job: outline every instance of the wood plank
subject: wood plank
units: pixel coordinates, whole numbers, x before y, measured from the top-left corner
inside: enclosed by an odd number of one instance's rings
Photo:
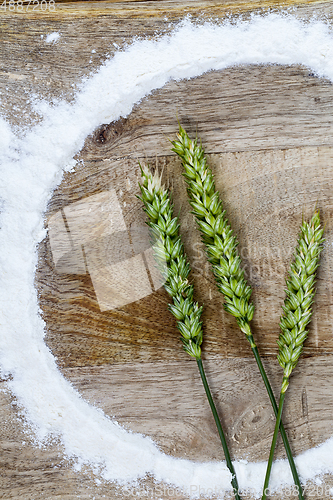
[[[183,356],[183,360],[154,363],[142,363],[66,369],[62,371],[87,401],[97,405],[127,428],[149,435],[157,442],[161,449],[172,456],[188,458],[194,460],[222,460],[222,456],[216,431],[202,387],[195,362]],[[96,482],[88,468],[74,473],[70,462],[64,460],[62,447],[56,442],[41,449],[35,447],[32,436],[23,431],[21,419],[17,417],[18,410],[9,395],[0,391],[0,412],[3,424],[0,428],[0,439],[3,452],[0,459],[0,470],[2,498],[31,500],[42,498],[71,500],[77,498],[91,499],[114,498],[135,498],[150,488],[158,490],[156,485],[148,477],[127,494],[113,484]],[[257,376],[257,369],[252,359],[226,360],[216,358],[205,360],[208,378],[223,421],[228,428],[228,438],[234,459],[266,460],[274,425],[273,415],[262,383]],[[298,453],[321,443],[330,436],[333,401],[331,382],[333,376],[332,356],[323,356],[301,361],[295,371],[286,400],[285,423],[293,452]],[[265,365],[274,389],[278,391],[281,373],[273,361],[265,360]],[[290,495],[272,495],[272,500],[290,499]],[[309,492],[320,491],[317,484],[308,483]],[[325,486],[333,486],[332,477],[323,477]],[[284,453],[279,441],[277,456],[283,457]],[[330,498],[325,494],[312,495],[308,498]],[[166,493],[157,497],[166,500],[171,496]],[[186,494],[172,497],[186,499]],[[253,496],[246,496],[246,500],[252,500]]]
[[[62,370],[65,375],[88,401],[101,408],[107,414],[115,418],[126,428],[152,436],[164,452],[179,457],[186,457],[193,460],[220,460],[221,452],[217,431],[205,395],[195,361],[186,358],[184,353],[182,361],[175,361],[171,358],[165,361],[156,363],[134,363],[106,365],[99,367],[69,368]],[[208,379],[223,421],[228,432],[230,447],[235,458],[259,461],[268,459],[270,444],[274,428],[274,417],[266,391],[260,378],[255,361],[251,359],[223,359],[219,357],[204,359]],[[290,435],[290,442],[294,454],[298,454],[307,449],[323,442],[331,436],[330,422],[333,409],[333,396],[330,389],[333,375],[332,356],[319,356],[312,359],[303,359],[294,373],[286,401],[284,422]],[[275,361],[265,359],[265,366],[273,387],[278,395],[282,371]],[[284,447],[280,441],[276,457],[285,457]]]
[[[102,155],[110,158],[170,155],[170,142],[165,139],[175,137],[175,116],[194,136],[196,132],[202,140],[207,152],[213,153],[295,148],[302,146],[313,146],[332,145],[332,84],[326,80],[316,78],[308,69],[297,66],[246,66],[211,72],[200,77],[186,81],[168,83],[163,89],[156,91],[137,106],[130,116],[115,123],[102,125],[87,142],[83,152],[84,161],[98,160]]]
[[[56,3],[56,12],[42,11],[34,13],[29,10],[23,14],[0,11],[2,29],[0,34],[1,46],[0,84],[3,94],[2,107],[11,123],[30,126],[32,122],[38,120],[38,114],[31,107],[30,95],[42,96],[46,100],[51,101],[58,98],[72,100],[76,86],[117,51],[132,41],[134,37],[154,37],[158,33],[170,33],[178,21],[182,19],[186,13],[181,2],[170,3],[164,0],[143,2],[72,2]],[[193,18],[207,19],[216,18],[223,19],[233,14],[238,15],[249,16],[258,5],[263,5],[263,2],[246,2],[248,13],[236,10],[245,2],[230,1],[226,4],[219,2],[206,2],[191,0],[190,5],[201,5],[196,12],[192,12]],[[293,15],[306,19],[316,16],[322,16],[328,20],[332,19],[332,0],[322,1],[309,0],[302,2],[293,2]],[[58,32],[62,35],[56,43],[46,43],[46,36],[53,32]],[[273,2],[276,7],[286,8],[290,0]],[[216,9],[213,13],[208,6],[214,4]],[[138,11],[136,17],[131,10],[132,7]],[[94,11],[93,5],[97,5],[100,10]],[[237,83],[237,79],[231,83]]]
[[[143,262],[131,272],[133,253],[139,257],[150,245],[141,204],[135,196],[140,193],[137,184],[140,177],[137,161],[129,159],[109,160],[107,152],[100,153],[96,148],[96,155],[89,151],[90,159],[83,154],[84,166],[67,175],[50,202],[48,227],[51,238],[41,243],[39,265],[36,280],[48,332],[46,341],[62,366],[79,366],[117,362],[165,360],[171,353],[178,360],[182,356],[175,322],[167,310],[168,296],[162,289],[151,290]],[[253,289],[253,298],[256,310],[253,322],[255,338],[263,355],[276,357],[279,319],[284,298],[285,280],[293,254],[302,217],[310,217],[316,204],[320,207],[326,230],[326,247],[322,256],[314,314],[304,352],[305,356],[333,353],[332,326],[332,259],[331,242],[333,199],[333,149],[329,147],[302,147],[283,150],[211,154],[207,156],[216,176],[216,185],[222,195],[232,226],[239,238],[246,276]],[[204,305],[205,351],[228,358],[249,356],[249,345],[232,317],[223,312],[223,298],[217,290],[187,202],[185,185],[181,175],[181,164],[175,156],[148,159],[150,164],[164,170],[165,182],[172,187],[176,213],[180,213],[181,228],[186,250],[192,264],[196,298]],[[118,205],[112,205],[113,217],[116,210],[123,216],[125,230],[117,233],[105,232],[104,223],[96,228],[91,212],[98,209],[97,200],[114,190]],[[116,307],[112,301],[124,279],[128,296]],[[80,252],[82,243],[88,267],[86,271],[83,253],[73,260],[72,247],[64,242],[67,237],[74,238],[74,250]],[[130,273],[112,285],[111,275],[127,265]],[[139,246],[134,247],[126,232],[139,231]],[[139,296],[133,291],[139,281]],[[102,303],[106,295],[109,303]],[[54,234],[61,235],[53,241]]]
[[[95,17],[111,13],[119,16],[130,15],[136,17],[146,17],[159,15],[161,13],[170,15],[183,17],[188,14],[194,15],[198,17],[203,14],[206,16],[216,15],[221,16],[228,14],[239,14],[261,10],[280,8],[286,9],[291,8],[299,8],[304,6],[308,9],[312,7],[325,7],[325,1],[321,0],[258,0],[251,2],[247,0],[186,0],[180,3],[178,0],[115,0],[89,1],[76,0],[72,1],[64,0],[57,0],[55,3],[55,9],[50,11],[50,9],[30,6],[28,0],[23,0],[23,4],[25,8],[24,13],[17,10],[11,11],[2,9],[0,14],[12,16],[16,14],[27,14],[33,18],[61,16],[70,14],[73,17],[77,18],[89,15]]]
[[[49,239],[41,243],[36,281],[48,330],[47,342],[66,376],[86,399],[96,404],[128,428],[151,435],[166,453],[198,460],[221,460],[221,451],[194,364],[182,353],[174,321],[166,312],[167,295],[161,290],[117,309],[102,312],[91,277],[86,271],[90,264],[79,243],[70,259],[63,250],[90,231],[83,228],[73,206],[78,203],[90,204],[104,193],[115,189],[126,227],[143,223],[143,215],[135,197],[138,174],[137,158],[145,159],[164,170],[164,175],[174,189],[176,209],[182,208],[182,224],[188,252],[195,266],[194,280],[200,300],[205,301],[205,361],[215,397],[224,422],[230,429],[230,440],[233,457],[259,460],[266,457],[273,426],[272,414],[245,341],[232,320],[223,314],[221,297],[214,289],[186,202],[179,161],[170,154],[167,137],[173,137],[176,130],[175,114],[190,131],[201,135],[232,222],[239,236],[247,273],[252,284],[257,312],[254,325],[260,351],[266,356],[275,356],[278,318],[283,292],[283,278],[302,214],[309,215],[317,200],[327,227],[327,241],[331,240],[332,182],[332,85],[316,78],[303,67],[270,67],[232,68],[185,82],[171,83],[142,102],[127,119],[101,126],[87,141],[79,157],[85,165],[65,177],[50,201],[46,222],[58,215],[58,251],[65,256],[56,268]],[[22,126],[38,121],[38,114],[31,114],[29,98],[32,92],[47,99],[73,99],[75,85],[135,36],[155,37],[156,31],[167,34],[186,13],[205,19],[233,14],[248,16],[258,8],[295,6],[294,14],[306,19],[317,13],[332,20],[332,1],[207,1],[195,0],[190,2],[166,1],[135,2],[56,2],[56,12],[2,13],[0,84],[2,94],[9,97],[1,103],[11,123]],[[148,477],[129,494],[111,484],[98,484],[89,470],[74,473],[71,463],[64,460],[62,447],[56,443],[39,450],[18,419],[19,412],[10,396],[0,391],[0,442],[0,495],[7,500],[134,498],[155,486]],[[286,405],[286,424],[295,454],[325,441],[331,434],[332,334],[331,330],[332,284],[331,246],[327,246],[323,257],[315,315],[305,353],[295,374]],[[114,256],[118,247],[109,245],[102,226],[97,228],[94,268],[102,270],[111,247]],[[280,372],[274,359],[264,360],[275,390],[279,387]],[[45,44],[45,35],[56,31],[62,35],[55,45]],[[192,392],[181,397],[181,388],[189,381]],[[323,477],[325,486],[333,486],[332,476]],[[60,273],[70,264],[76,273]],[[171,498],[165,490],[158,498]],[[279,443],[278,456],[284,456]],[[281,494],[271,498],[282,500]]]

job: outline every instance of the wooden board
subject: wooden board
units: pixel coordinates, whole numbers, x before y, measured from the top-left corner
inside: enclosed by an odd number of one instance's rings
[[[179,361],[170,360],[165,362],[113,364],[95,367],[70,368],[63,370],[64,375],[72,382],[86,400],[96,405],[127,428],[153,437],[163,451],[174,456],[197,460],[220,460],[222,456],[215,425],[210,413],[195,362],[189,359]],[[10,407],[10,396],[0,393],[0,410],[4,423],[0,431],[3,452],[1,456],[1,473],[3,498],[27,499],[34,498],[60,499],[89,498],[127,498],[125,493],[108,484],[96,484],[88,471],[84,470],[79,474],[74,472],[67,461],[63,459],[61,446],[54,444],[42,450],[33,446],[16,416],[15,406]],[[274,426],[273,415],[255,364],[251,358],[223,360],[217,357],[205,361],[208,379],[223,422],[228,428],[228,440],[234,457],[250,460],[260,460],[267,459]],[[292,449],[296,453],[314,446],[331,436],[331,422],[333,407],[333,398],[331,387],[333,372],[331,356],[304,359],[295,371],[286,402],[284,418]],[[281,373],[274,362],[265,360],[265,367],[275,390],[279,389]],[[128,498],[136,498],[136,493],[155,487],[148,477]],[[283,447],[279,441],[276,456],[283,457]],[[323,484],[333,486],[332,477],[325,477]],[[307,498],[329,498],[328,495],[311,495]],[[309,492],[321,491],[313,486],[309,485]],[[281,496],[277,495],[272,499],[281,500]]]
[[[139,158],[160,169],[174,192],[175,210],[179,209],[186,248],[192,262],[197,298],[205,304],[204,322],[205,328],[204,356],[209,378],[223,421],[227,426],[233,458],[266,459],[274,424],[272,413],[247,344],[232,318],[224,315],[221,296],[215,290],[189,210],[179,160],[169,150],[177,129],[176,115],[189,132],[202,138],[231,222],[237,234],[256,309],[254,333],[274,388],[278,392],[281,372],[275,360],[280,308],[284,295],[284,279],[302,217],[310,215],[316,203],[320,206],[328,243],[332,239],[333,163],[332,84],[318,79],[303,67],[258,67],[254,66],[209,73],[194,80],[170,83],[141,102],[128,118],[100,126],[87,140],[77,159],[83,162],[73,173],[67,174],[51,198],[45,220],[52,236],[40,244],[36,283],[47,328],[46,342],[58,360],[59,367],[84,397],[130,429],[150,435],[167,454],[199,460],[218,460],[222,458],[216,432],[194,363],[182,351],[174,321],[165,309],[169,299],[163,289],[145,290],[143,297],[116,308],[107,302],[102,276],[107,265],[114,264],[119,256],[117,241],[102,223],[95,224],[94,211],[106,201],[119,208],[126,243],[126,228],[139,228],[141,251],[145,251],[144,218],[138,199]],[[73,86],[114,52],[112,43],[121,47],[136,35],[152,37],[156,31],[170,32],[172,23],[190,11],[194,16],[222,18],[230,12],[248,15],[260,4],[244,2],[152,2],[57,2],[55,12],[2,13],[1,91],[9,97],[2,103],[11,123],[25,125],[32,120],[26,93],[36,92],[46,98],[73,98]],[[134,498],[113,485],[96,484],[88,470],[76,474],[62,456],[62,447],[56,444],[39,451],[24,432],[11,396],[1,392],[1,428],[0,499],[21,499]],[[326,245],[319,276],[315,311],[305,354],[295,373],[286,405],[285,421],[294,454],[310,448],[331,437],[332,395],[332,249]],[[262,2],[261,7],[295,5],[295,14],[307,18],[316,13],[332,18],[333,2]],[[44,43],[40,35],[61,31],[61,38],[54,46]],[[91,222],[87,225],[81,216],[92,208]],[[187,382],[192,392],[181,397],[180,390]],[[124,255],[133,249],[129,243],[121,248]],[[324,486],[333,485],[331,476],[324,478]],[[142,483],[142,488],[153,487],[149,478]],[[280,445],[276,456],[284,456]],[[164,491],[163,500],[171,497]]]
[[[150,293],[143,287],[142,298],[124,303],[122,307],[114,308],[112,304],[101,304],[103,293],[112,294],[106,280],[98,281],[107,271],[114,273],[114,267],[121,257],[116,256],[120,236],[112,237],[98,227],[98,236],[93,236],[92,224],[87,223],[87,214],[110,187],[116,191],[127,228],[138,228],[142,233],[143,250],[149,247],[149,238],[145,231],[145,217],[136,196],[139,192],[137,184],[140,175],[137,160],[125,159],[109,159],[109,151],[105,151],[98,157],[99,151],[94,147],[91,163],[83,151],[84,167],[79,168],[77,174],[68,175],[51,200],[48,226],[53,240],[47,239],[40,247],[40,263],[37,278],[42,308],[48,327],[47,342],[62,366],[80,366],[113,362],[162,360],[170,357],[183,359],[174,323],[167,310],[168,296],[162,289]],[[265,355],[276,356],[278,323],[284,298],[285,279],[296,243],[299,227],[303,217],[310,217],[316,203],[321,208],[328,242],[331,238],[332,203],[333,149],[326,146],[297,148],[282,150],[213,154],[208,156],[216,177],[216,184],[222,194],[232,224],[240,240],[240,252],[243,258],[246,275],[253,288],[253,297],[256,313],[253,323],[255,336],[261,351]],[[163,169],[166,180],[173,188],[176,214],[180,211],[181,226],[187,253],[191,259],[197,300],[204,304],[205,346],[207,353],[228,357],[249,356],[249,345],[239,330],[235,320],[223,312],[223,300],[216,287],[189,208],[179,160],[173,156],[148,159],[149,163]],[[332,297],[332,253],[328,243],[318,275],[318,293],[309,337],[304,350],[305,357],[333,353],[331,317]],[[131,247],[125,230],[126,239],[122,239],[122,262],[131,257]],[[70,244],[66,249],[65,240],[74,232],[74,247],[79,254],[73,256]],[[138,279],[129,273],[128,280],[131,291]],[[86,271],[81,245],[85,250],[88,266]],[[79,223],[82,212],[84,224]],[[68,220],[68,232],[64,229]],[[58,260],[55,266],[54,254]]]

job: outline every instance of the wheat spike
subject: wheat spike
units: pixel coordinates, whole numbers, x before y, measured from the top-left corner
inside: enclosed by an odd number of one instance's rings
[[[265,478],[262,500],[266,500],[272,466],[279,428],[282,416],[285,395],[288,387],[291,373],[296,366],[302,351],[304,342],[308,334],[306,327],[311,320],[312,312],[312,305],[315,293],[315,277],[324,240],[323,235],[324,231],[321,227],[319,213],[316,210],[309,223],[304,221],[302,224],[294,261],[291,265],[287,282],[286,298],[282,307],[284,312],[280,321],[281,333],[277,342],[279,347],[278,360],[283,370],[283,377],[280,395],[279,406]]]
[[[252,346],[255,346],[251,331],[250,325],[254,312],[254,305],[250,302],[251,290],[244,278],[244,273],[241,267],[241,260],[237,250],[238,243],[228,222],[219,197],[219,193],[215,189],[214,179],[211,169],[207,166],[203,148],[198,144],[197,139],[191,141],[184,129],[180,126],[177,140],[172,142],[173,150],[182,158],[184,170],[183,174],[186,180],[189,199],[207,252],[208,259],[211,264],[218,288],[225,298],[224,307],[227,312],[234,316],[242,332],[246,335]]]
[[[141,168],[143,182],[139,184],[141,191],[140,199],[144,204],[144,209],[150,219],[148,223],[153,237],[153,249],[155,257],[165,280],[164,287],[173,300],[173,304],[169,304],[169,309],[177,320],[177,326],[182,336],[184,350],[191,356],[197,359],[201,358],[201,346],[203,338],[201,316],[203,307],[193,300],[193,287],[188,280],[190,269],[179,234],[179,225],[178,218],[173,216],[173,206],[170,200],[168,192],[161,184],[161,179],[157,172],[153,175],[146,165]]]
[[[291,373],[296,366],[303,348],[303,344],[307,336],[308,332],[306,328],[312,316],[312,305],[315,293],[315,277],[324,240],[323,235],[324,230],[321,226],[320,221],[319,212],[316,210],[309,223],[304,221],[302,224],[294,261],[291,265],[287,282],[286,298],[282,307],[284,312],[281,318],[280,323],[281,333],[277,342],[279,347],[278,359],[279,363],[283,369],[283,374],[282,393],[287,390]]]
[[[153,239],[153,247],[155,258],[165,279],[164,287],[173,300],[173,305],[169,303],[169,309],[176,319],[178,328],[182,336],[183,348],[188,354],[196,359],[203,384],[215,421],[225,456],[227,465],[231,474],[231,484],[234,492],[235,500],[241,500],[236,476],[221,423],[212,397],[201,359],[201,346],[203,338],[202,323],[200,319],[203,307],[193,300],[193,285],[189,284],[188,278],[190,269],[179,234],[179,227],[178,218],[173,216],[173,206],[170,200],[168,191],[162,186],[160,177],[157,172],[153,175],[147,166],[140,167],[143,181],[140,185],[141,193],[140,198],[144,204],[144,209],[150,220],[147,224],[150,226]]]

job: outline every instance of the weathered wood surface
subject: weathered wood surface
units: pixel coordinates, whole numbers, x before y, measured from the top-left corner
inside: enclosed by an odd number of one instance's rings
[[[321,443],[331,435],[332,404],[332,258],[333,142],[332,107],[333,87],[326,80],[318,80],[304,67],[238,67],[208,74],[191,81],[172,83],[145,99],[129,117],[113,124],[104,124],[89,138],[78,157],[85,163],[66,177],[51,198],[45,222],[56,237],[40,244],[36,283],[47,328],[46,340],[66,377],[74,384],[82,395],[128,428],[151,436],[167,454],[201,460],[218,460],[222,458],[214,425],[207,407],[194,363],[182,352],[174,321],[166,312],[167,296],[161,289],[123,306],[109,309],[103,297],[103,286],[95,286],[107,264],[115,264],[120,252],[115,239],[92,218],[89,227],[82,225],[82,214],[105,198],[121,208],[120,217],[126,228],[143,227],[144,220],[137,195],[138,158],[164,170],[164,176],[173,188],[176,210],[181,209],[181,219],[186,245],[194,267],[193,276],[198,298],[205,303],[205,356],[209,379],[224,422],[230,427],[229,438],[234,458],[266,459],[273,428],[272,414],[245,340],[222,308],[222,298],[215,290],[187,204],[180,163],[171,152],[167,137],[173,138],[177,128],[175,114],[191,133],[198,132],[203,141],[228,213],[240,240],[240,245],[257,310],[253,326],[260,351],[271,359],[265,360],[274,388],[278,392],[280,371],[274,360],[285,274],[303,213],[308,217],[317,201],[326,225],[327,242],[318,281],[316,308],[304,356],[294,376],[286,406],[285,421],[295,454]],[[260,3],[239,2],[89,2],[57,3],[55,13],[1,14],[2,32],[0,87],[7,99],[1,103],[11,122],[23,125],[32,122],[27,96],[31,91],[47,98],[60,97],[72,99],[74,86],[115,50],[113,43],[121,47],[135,35],[153,36],[155,31],[170,32],[173,23],[189,11],[195,16],[224,16],[229,13],[251,13]],[[25,499],[124,498],[124,492],[109,485],[96,485],[88,471],[76,474],[62,457],[61,445],[37,450],[23,430],[9,395],[1,394],[1,439],[0,499]],[[295,5],[295,15],[307,18],[316,13],[332,18],[333,2],[266,2],[260,2],[261,7]],[[40,36],[59,30],[61,37],[55,45],[46,44]],[[181,399],[179,388],[188,382],[192,392]],[[76,248],[69,261],[68,248]],[[332,484],[332,478],[325,477],[324,484]],[[89,238],[92,228],[95,233],[91,244]],[[128,243],[123,253],[133,251]],[[115,260],[106,261],[111,252]]]
[[[253,11],[264,12],[271,8],[278,10],[292,8],[292,14],[306,20],[314,15],[328,20],[332,19],[332,1],[304,0],[272,0],[252,2],[242,0],[218,1],[189,0],[185,2],[163,1],[89,2],[56,2],[55,12],[30,10],[20,13],[0,10],[1,28],[0,36],[1,48],[0,85],[3,93],[2,106],[11,120],[21,125],[31,123],[31,117],[38,119],[37,114],[30,109],[29,94],[38,95],[50,100],[58,97],[72,99],[76,86],[87,76],[117,50],[132,40],[134,36],[154,37],[157,33],[169,33],[177,22],[184,18],[190,8],[193,19],[197,17],[201,20],[224,17],[234,13],[249,16]],[[54,44],[45,42],[46,35],[52,32],[62,33],[60,39]],[[202,123],[201,115],[194,118]],[[255,84],[261,87],[259,78]],[[289,99],[283,100],[286,107]],[[278,93],[273,80],[272,85]]]
[[[171,360],[157,363],[145,363],[144,371],[139,363],[106,365],[99,367],[69,368],[62,371],[87,400],[101,408],[109,415],[114,417],[128,429],[154,436],[163,451],[171,455],[196,460],[218,460],[222,456],[215,424],[207,404],[205,395],[195,361],[189,360],[177,362]],[[251,359],[233,359],[223,360],[216,357],[205,360],[208,379],[224,423],[228,431],[230,445],[236,458],[260,461],[268,459],[270,443],[274,427],[273,413],[255,362]],[[331,391],[331,383],[333,375],[332,356],[321,356],[316,358],[303,360],[303,365],[294,373],[285,410],[284,421],[289,432],[292,449],[297,454],[305,449],[315,446],[332,435],[331,422],[333,407],[333,395]],[[279,391],[281,371],[275,362],[266,360],[265,365],[277,395]],[[283,456],[284,449],[281,442],[277,451],[277,456]],[[325,409],[321,406],[325,399]],[[164,415],[163,423],[160,415]]]
[[[111,362],[148,361],[183,357],[174,321],[167,311],[168,296],[161,288],[153,293],[136,266],[131,273],[132,247],[129,243],[127,232],[123,231],[114,236],[105,231],[104,224],[96,226],[91,211],[110,186],[118,193],[119,206],[111,203],[113,215],[116,209],[123,211],[124,227],[142,230],[141,252],[149,247],[149,237],[145,232],[145,217],[141,209],[141,202],[137,200],[139,171],[136,159],[109,159],[110,150],[99,153],[98,147],[90,145],[82,154],[85,166],[79,168],[77,174],[70,174],[56,191],[50,203],[49,227],[51,239],[44,241],[40,248],[40,262],[37,279],[42,309],[48,328],[47,342],[62,366],[79,366]],[[321,208],[323,221],[326,225],[326,246],[318,276],[318,293],[309,337],[304,350],[305,357],[333,353],[332,322],[332,207],[333,149],[329,147],[303,147],[283,150],[213,154],[208,156],[216,177],[216,184],[222,194],[233,227],[240,240],[240,252],[244,260],[245,272],[253,288],[253,296],[256,312],[253,322],[255,336],[262,354],[276,356],[278,324],[284,297],[285,279],[295,245],[302,216],[310,217],[316,203]],[[249,356],[249,346],[233,318],[223,312],[223,298],[217,290],[189,209],[179,160],[173,157],[148,158],[151,165],[157,164],[173,189],[176,213],[180,212],[181,226],[187,251],[192,263],[196,297],[204,304],[205,348],[207,352],[224,357]],[[112,290],[116,293],[121,283],[110,284],[116,269],[125,265],[130,266],[127,278],[129,299],[116,309],[111,300]],[[135,285],[143,290],[137,301],[131,294]],[[72,234],[74,253],[66,242]],[[108,305],[103,302],[105,294],[111,299]],[[87,262],[86,272],[84,256]]]
[[[222,458],[218,435],[205,396],[197,370],[195,361],[188,359],[178,362],[172,361],[142,364],[134,363],[106,365],[99,367],[69,368],[62,371],[85,399],[100,408],[127,428],[153,437],[163,451],[174,456],[197,460],[218,460]],[[42,450],[37,449],[31,444],[28,436],[22,432],[22,426],[15,416],[15,406],[10,410],[10,396],[0,393],[0,411],[5,423],[0,429],[0,437],[3,451],[1,458],[2,498],[34,499],[45,498],[49,499],[100,498],[125,498],[113,485],[95,484],[88,470],[78,474],[72,471],[69,463],[63,460],[61,446],[55,444]],[[274,419],[265,390],[257,375],[257,368],[252,359],[235,359],[225,360],[211,358],[205,361],[208,379],[223,422],[228,428],[228,439],[234,457],[255,460],[267,459],[269,447],[274,427]],[[331,387],[333,375],[332,356],[321,356],[304,360],[295,371],[286,403],[284,420],[294,454],[312,447],[330,437],[333,402]],[[277,394],[282,374],[272,359],[264,364]],[[135,498],[135,492],[153,487],[151,481],[147,480],[127,498]],[[317,494],[309,497],[318,500],[329,496]],[[333,486],[332,478],[325,477],[324,484]],[[277,449],[277,456],[284,456],[280,442]],[[282,499],[278,494],[273,499]],[[184,497],[170,496],[175,499]]]

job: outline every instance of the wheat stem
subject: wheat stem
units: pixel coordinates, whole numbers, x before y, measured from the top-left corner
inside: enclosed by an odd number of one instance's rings
[[[265,500],[267,496],[269,482],[272,466],[274,454],[275,449],[280,425],[281,421],[283,406],[285,396],[285,392],[282,392],[280,395],[279,407],[273,436],[270,452],[268,464],[266,472],[265,480],[264,484],[262,500]]]
[[[287,436],[286,432],[283,425],[281,419],[279,423],[280,431],[281,435],[286,452],[289,463],[294,481],[298,492],[299,500],[304,500],[302,492],[302,488],[297,471],[293,458],[292,453]],[[254,355],[261,375],[263,380],[271,402],[276,419],[278,415],[278,408],[273,391],[270,384],[263,366],[257,347],[253,347],[252,350]]]
[[[236,476],[232,462],[230,456],[227,444],[225,437],[219,417],[213,400],[207,380],[205,374],[201,359],[197,359],[197,362],[203,385],[204,385],[205,390],[218,431],[225,456],[227,465],[232,475],[231,483],[233,487],[233,490],[236,500],[240,500],[238,483],[237,482]]]
[[[202,363],[201,354],[201,346],[203,338],[202,325],[200,319],[203,307],[193,300],[193,287],[188,280],[190,269],[179,234],[178,217],[173,218],[173,207],[168,192],[162,185],[160,176],[156,173],[152,174],[148,167],[140,165],[143,181],[140,185],[141,193],[139,199],[143,202],[145,211],[150,219],[148,223],[151,229],[151,234],[153,241],[154,256],[165,280],[164,287],[173,300],[173,304],[169,304],[169,309],[177,320],[177,326],[182,336],[183,348],[188,354],[196,359],[202,381],[220,437],[228,468],[232,477],[231,482],[236,500],[240,500],[238,483],[221,423],[211,394]]]

